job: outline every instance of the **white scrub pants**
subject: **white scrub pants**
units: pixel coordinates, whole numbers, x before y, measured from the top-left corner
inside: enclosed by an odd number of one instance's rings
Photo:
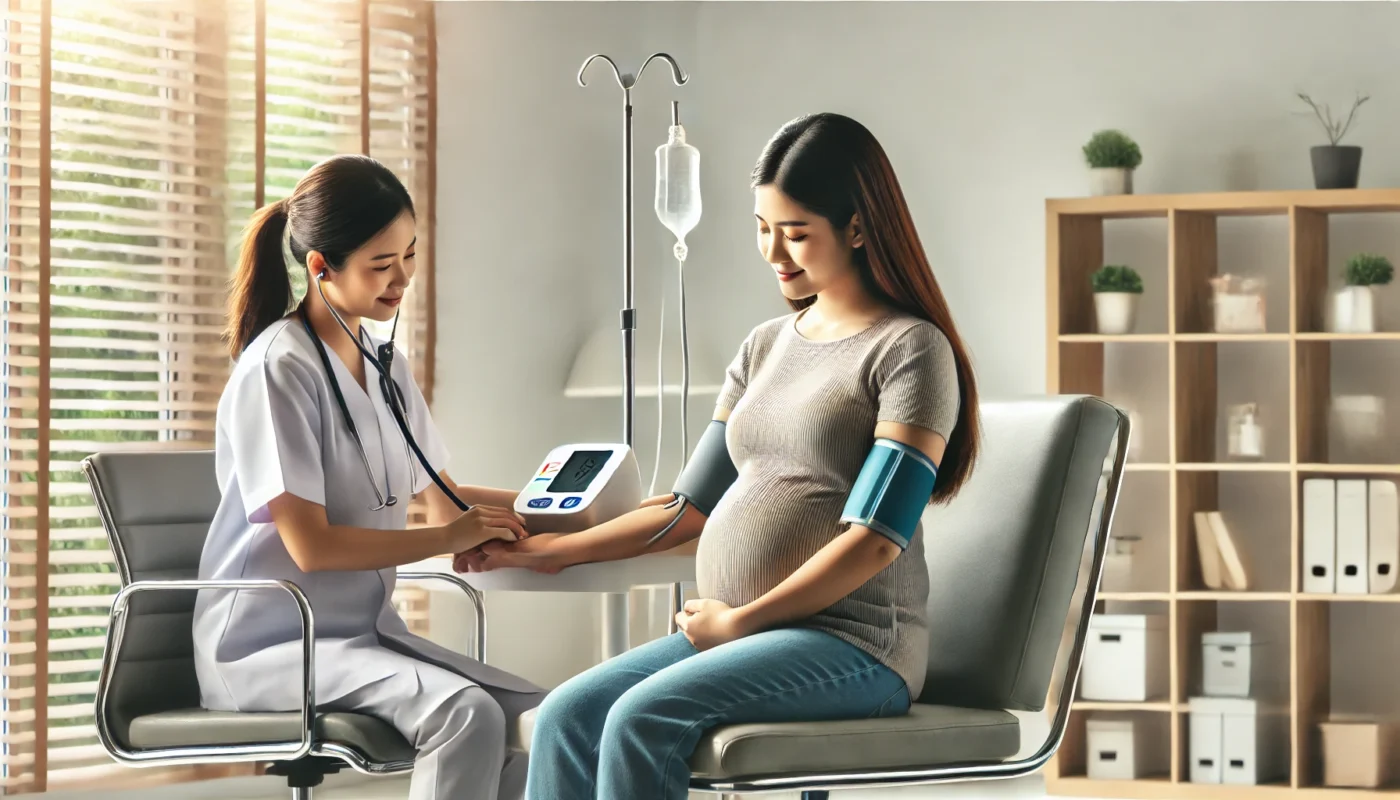
[[[520,693],[479,684],[444,668],[379,647],[357,654],[341,667],[351,672],[365,666],[361,656],[392,661],[394,672],[323,705],[329,710],[356,711],[377,717],[394,726],[418,752],[410,785],[409,800],[520,800],[524,793],[528,759],[523,753],[506,753],[507,728],[520,714],[542,702],[545,693]]]

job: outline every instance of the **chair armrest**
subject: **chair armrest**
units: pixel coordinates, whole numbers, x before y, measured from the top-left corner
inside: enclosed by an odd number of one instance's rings
[[[155,580],[135,581],[122,588],[114,599],[95,703],[96,728],[102,743],[114,759],[134,765],[143,765],[147,762],[171,763],[183,761],[213,762],[263,760],[295,760],[305,756],[312,750],[315,719],[315,652],[314,614],[307,598],[299,586],[291,581],[276,579],[196,580]],[[196,591],[203,589],[251,590],[262,589],[279,589],[288,593],[296,604],[301,619],[303,652],[303,690],[301,739],[293,745],[261,745],[220,748],[199,747],[166,749],[149,753],[128,751],[112,738],[106,714],[106,700],[126,626],[128,606],[134,594],[156,591]]]
[[[485,664],[486,618],[482,594],[459,576],[454,574],[434,572],[398,572],[398,579],[409,580],[438,580],[447,582],[461,589],[470,599],[474,607],[476,625],[473,640],[473,658]]]

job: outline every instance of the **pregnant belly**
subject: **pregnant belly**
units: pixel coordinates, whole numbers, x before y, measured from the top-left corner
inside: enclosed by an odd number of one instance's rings
[[[702,597],[717,599],[732,606],[744,605],[761,596],[783,581],[841,532],[839,519],[843,498],[817,488],[805,491],[793,491],[801,487],[748,484],[741,482],[734,485],[708,520],[698,545],[696,557],[697,588]]]

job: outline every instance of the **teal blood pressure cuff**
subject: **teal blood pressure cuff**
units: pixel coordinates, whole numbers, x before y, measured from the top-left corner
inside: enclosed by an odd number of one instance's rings
[[[737,471],[729,454],[725,438],[726,424],[718,420],[711,420],[698,442],[673,488],[674,494],[685,499],[708,517],[724,494],[737,478]]]
[[[937,469],[927,457],[915,449],[896,441],[882,438],[876,440],[853,486],[841,518],[842,522],[869,527],[890,539],[903,549],[907,548],[933,490]]]

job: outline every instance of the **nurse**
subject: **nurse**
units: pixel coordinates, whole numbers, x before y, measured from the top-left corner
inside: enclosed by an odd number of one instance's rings
[[[505,752],[509,722],[544,698],[540,687],[413,635],[391,605],[397,566],[526,535],[509,491],[454,484],[445,471],[436,473],[472,510],[462,513],[410,451],[381,390],[376,366],[359,352],[348,331],[355,331],[370,354],[381,344],[361,328],[361,319],[392,320],[414,273],[416,239],[413,201],[392,172],[367,156],[335,156],[313,167],[288,197],[256,211],[249,225],[231,288],[226,338],[236,363],[217,408],[216,463],[222,499],[207,539],[198,576],[202,579],[286,579],[303,589],[315,613],[315,690],[320,711],[359,711],[391,723],[418,752],[409,795],[414,800],[510,800],[522,796],[526,772],[525,758]],[[285,711],[300,708],[301,626],[291,598],[275,590],[201,591],[192,622],[202,705],[212,710]],[[430,463],[441,471],[449,456],[402,353],[396,352],[390,373],[400,388],[411,432]],[[309,276],[306,298],[295,310],[283,247]],[[429,527],[407,528],[407,512],[412,497],[425,495]]]

